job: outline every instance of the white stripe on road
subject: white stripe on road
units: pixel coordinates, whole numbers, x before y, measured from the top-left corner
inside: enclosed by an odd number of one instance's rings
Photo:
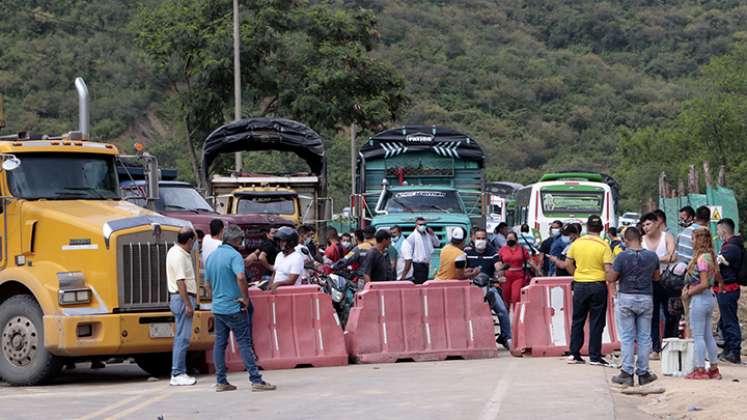
[[[142,397],[147,391],[146,392],[142,392],[132,397],[124,399],[117,402],[104,407],[94,412],[77,419],[79,420],[87,420],[91,419],[98,418],[106,413],[114,410],[120,407],[128,404]]]
[[[114,420],[118,419],[123,418],[128,415],[138,411],[151,405],[155,403],[165,399],[173,395],[173,391],[166,391],[161,394],[146,400],[126,410],[119,412],[115,415],[106,418],[105,420]]]
[[[503,370],[503,374],[501,378],[498,382],[494,391],[490,399],[483,408],[478,419],[481,420],[494,420],[498,418],[503,401],[507,393],[512,372],[516,363],[513,359],[509,361],[507,368]]]

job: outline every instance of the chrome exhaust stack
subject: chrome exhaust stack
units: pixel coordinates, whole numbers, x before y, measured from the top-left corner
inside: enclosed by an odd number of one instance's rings
[[[90,137],[89,120],[89,95],[87,86],[83,78],[77,77],[75,80],[75,84],[78,95],[79,103],[79,126],[78,130],[81,134],[83,139],[87,141]]]

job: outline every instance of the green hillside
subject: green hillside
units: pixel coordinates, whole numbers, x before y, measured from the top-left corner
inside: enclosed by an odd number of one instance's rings
[[[354,120],[368,127],[365,136],[379,127],[401,123],[443,124],[471,133],[489,154],[489,178],[529,183],[546,170],[568,168],[598,169],[618,175],[626,208],[636,209],[655,192],[657,171],[664,168],[680,176],[687,164],[704,157],[729,166],[734,181],[742,181],[742,158],[706,145],[723,138],[735,146],[747,136],[742,124],[718,116],[736,116],[741,109],[740,79],[722,83],[725,77],[746,72],[739,48],[746,38],[747,6],[733,0],[636,0],[603,2],[590,0],[412,1],[376,0],[321,2],[320,1],[242,1],[247,54],[245,113],[307,118],[311,126],[330,138],[331,187],[337,202],[347,202],[349,173],[348,124]],[[186,152],[189,135],[179,83],[173,83],[174,61],[170,58],[159,64],[143,41],[143,32],[162,27],[148,20],[165,4],[190,5],[196,1],[40,1],[2,0],[4,13],[0,18],[0,90],[6,97],[8,126],[3,131],[63,132],[75,126],[77,104],[72,83],[75,76],[85,76],[93,95],[92,130],[97,138],[115,139],[123,148],[136,140],[147,141],[164,165],[177,167],[185,179],[193,179],[192,165]],[[199,57],[217,97],[205,99],[212,113],[206,122],[232,119],[232,102],[221,98],[231,91],[230,54],[230,1],[210,0],[198,19],[181,9],[190,22],[172,42],[194,43],[194,27],[201,17],[210,25],[210,57]],[[274,155],[257,163],[256,155],[247,157],[247,166],[263,170],[287,164],[287,160]],[[365,116],[351,115],[344,91],[363,103]],[[366,89],[357,92],[355,72],[368,72]],[[320,71],[292,60],[306,56]],[[702,128],[728,124],[728,134]],[[704,111],[715,109],[725,111],[704,121]],[[167,18],[176,21],[181,15],[167,10]],[[711,101],[698,108],[697,100]],[[269,97],[278,101],[267,107]],[[191,139],[198,150],[199,139]]]

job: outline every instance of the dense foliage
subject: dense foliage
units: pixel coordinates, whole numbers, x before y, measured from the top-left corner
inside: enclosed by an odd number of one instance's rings
[[[747,171],[740,146],[745,143],[745,50],[747,7],[737,0],[414,0],[298,1],[242,0],[242,48],[245,114],[286,116],[304,121],[329,138],[331,188],[338,203],[347,201],[349,174],[349,124],[354,121],[367,128],[364,137],[382,126],[400,123],[442,124],[466,131],[483,145],[489,156],[488,177],[528,183],[549,169],[582,168],[614,173],[623,187],[624,207],[636,210],[656,192],[657,173],[665,168],[675,178],[683,175],[687,165],[704,158],[729,167],[731,184],[747,180]],[[8,131],[24,130],[61,132],[74,126],[76,105],[72,81],[77,74],[85,77],[93,94],[93,132],[99,138],[114,138],[122,146],[145,139],[166,165],[177,167],[184,179],[195,179],[186,144],[199,148],[203,133],[213,125],[232,118],[230,0],[52,1],[1,0],[5,12],[0,19],[0,91],[7,96]],[[285,156],[247,156],[249,168],[294,167]]]

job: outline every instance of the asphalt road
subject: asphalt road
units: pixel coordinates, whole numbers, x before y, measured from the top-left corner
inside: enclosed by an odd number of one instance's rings
[[[406,418],[429,419],[605,419],[646,418],[636,407],[636,400],[611,391],[607,383],[616,370],[599,367],[566,365],[562,359],[512,358],[502,351],[500,359],[486,360],[360,365],[332,368],[313,368],[264,372],[266,380],[278,386],[275,392],[252,393],[245,373],[232,373],[228,380],[239,387],[238,391],[219,393],[214,392],[214,375],[199,376],[198,384],[191,387],[170,387],[167,380],[153,380],[134,365],[126,364],[109,366],[102,370],[92,370],[80,363],[77,369],[65,372],[54,385],[24,388],[0,384],[0,419],[225,419],[238,418],[285,419],[356,419],[360,420]]]

